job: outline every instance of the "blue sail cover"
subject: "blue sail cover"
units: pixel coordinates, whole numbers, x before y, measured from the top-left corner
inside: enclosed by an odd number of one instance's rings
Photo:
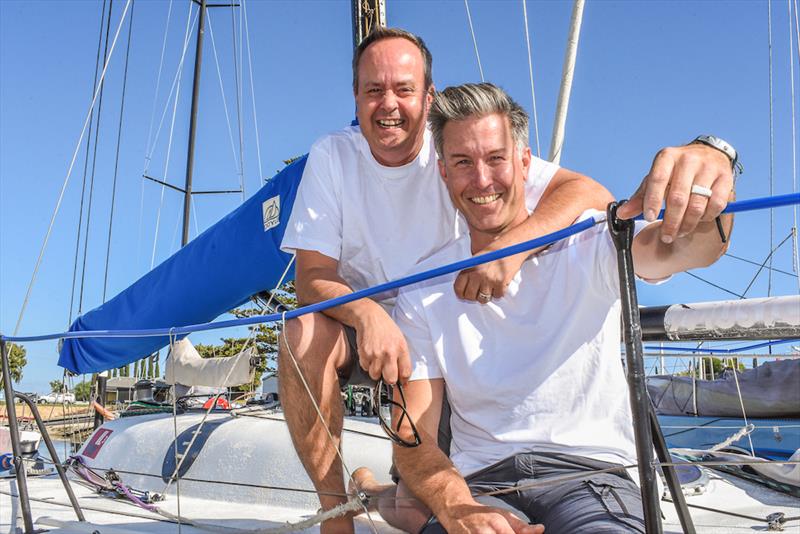
[[[275,287],[292,256],[279,250],[307,157],[303,156],[283,169],[242,205],[205,231],[172,256],[109,301],[76,319],[70,327],[70,331],[166,328],[208,322],[245,302],[255,293]],[[59,365],[75,373],[90,373],[123,366],[151,354],[170,343],[167,335],[158,337],[65,339],[60,352]],[[293,267],[286,279],[293,279]]]

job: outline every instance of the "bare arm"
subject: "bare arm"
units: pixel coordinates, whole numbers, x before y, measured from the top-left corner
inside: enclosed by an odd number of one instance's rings
[[[383,377],[387,383],[394,384],[398,379],[404,382],[410,377],[411,370],[406,341],[392,319],[381,306],[371,299],[364,298],[350,303],[327,309],[323,313],[343,324],[351,326],[356,330],[360,364],[374,380]],[[301,305],[318,302],[352,293],[352,288],[337,274],[338,261],[315,251],[297,250],[296,265],[296,287],[298,300]]]
[[[663,223],[659,228],[660,238],[667,244],[695,230],[699,223],[713,221],[726,206],[733,187],[733,173],[731,162],[725,154],[714,148],[700,144],[690,144],[685,146],[664,148],[656,154],[649,172],[642,181],[637,191],[616,213],[622,218],[631,218],[643,212],[645,220],[654,221],[661,207],[665,205]],[[693,185],[710,189],[712,193],[709,198],[690,192]]]
[[[637,234],[632,245],[635,273],[644,279],[657,280],[689,269],[710,266],[727,250],[729,241],[723,244],[715,222],[699,222],[694,231],[676,239],[670,244],[664,243],[660,236],[662,223],[658,222],[650,225]],[[721,215],[722,226],[726,235],[730,237],[733,226],[733,215]]]
[[[489,246],[477,253],[486,253],[536,238],[561,229],[573,223],[579,215],[588,209],[604,210],[613,197],[605,187],[592,179],[578,173],[562,168],[556,172],[533,213],[522,224],[510,229],[500,236]],[[458,298],[480,301],[477,292],[490,293],[496,298],[502,297],[508,285],[528,257],[541,249],[537,249],[475,267],[461,272],[455,281],[454,288]]]
[[[449,534],[477,532],[513,534],[540,534],[543,530],[541,526],[529,526],[509,512],[486,506],[475,501],[464,479],[438,446],[437,438],[444,386],[443,379],[410,381],[405,387],[406,410],[416,425],[421,437],[421,444],[413,449],[394,445],[395,463],[405,483],[434,513]],[[400,436],[409,441],[414,441],[410,425],[404,423],[399,430]],[[400,412],[397,408],[393,413],[393,421],[399,420]],[[399,395],[395,391],[395,401],[400,402]]]

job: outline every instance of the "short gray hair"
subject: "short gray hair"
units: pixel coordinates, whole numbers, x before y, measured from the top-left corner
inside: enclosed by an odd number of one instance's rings
[[[436,94],[429,113],[429,125],[434,139],[435,147],[439,157],[443,159],[443,131],[446,124],[451,121],[459,121],[475,116],[481,117],[493,114],[501,114],[508,118],[511,128],[512,137],[520,150],[528,146],[528,128],[529,122],[528,115],[520,105],[516,102],[502,89],[490,83],[483,83],[475,84],[469,83],[458,86],[449,87]]]

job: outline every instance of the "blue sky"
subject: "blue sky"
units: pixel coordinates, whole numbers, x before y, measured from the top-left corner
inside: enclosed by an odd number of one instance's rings
[[[699,133],[714,133],[731,141],[739,151],[746,170],[738,184],[739,199],[767,196],[770,190],[770,111],[767,1],[618,2],[589,0],[585,11],[562,164],[597,178],[619,197],[629,196],[647,171],[656,149],[689,141]],[[0,3],[0,261],[0,331],[11,334],[91,101],[102,1],[25,1],[5,0]],[[166,158],[173,105],[166,97],[178,66],[189,7],[185,0],[172,2],[159,92],[155,91],[170,2],[138,0],[134,9],[107,291],[108,299],[150,269],[154,239],[156,264],[178,248],[181,199],[174,191],[165,191],[157,239],[155,230],[161,187],[141,179],[142,172],[183,184],[194,40],[190,42],[178,99],[169,162]],[[246,1],[262,174],[270,177],[286,158],[303,154],[318,136],[349,123],[353,115],[350,63],[351,34],[349,1]],[[195,179],[195,189],[234,189],[239,183],[232,26],[240,24],[239,11],[210,10],[211,28],[206,32]],[[68,323],[85,150],[81,147],[19,333],[30,334],[64,330]],[[102,302],[107,239],[128,25],[127,19],[109,65],[102,107],[82,305],[86,312]],[[434,54],[434,81],[439,87],[481,79],[463,1],[388,1],[388,22],[422,35]],[[532,106],[521,1],[471,1],[469,5],[485,78],[504,87],[530,111]],[[571,2],[527,2],[540,137],[544,153],[549,146]],[[794,191],[788,3],[772,1],[773,77],[773,192],[779,194]],[[648,305],[726,299],[732,296],[683,274],[663,286],[640,286],[640,300]],[[770,216],[765,212],[738,216],[730,253],[760,263],[770,251]],[[241,106],[245,189],[251,195],[260,183],[249,69],[245,60]],[[28,363],[20,389],[43,391],[51,379],[61,377],[54,343],[28,343]],[[695,273],[739,294],[747,287],[758,267],[725,257],[716,266]],[[200,232],[238,205],[241,198],[233,196],[196,198],[196,224]],[[797,279],[783,273],[760,274],[746,296],[798,293]],[[778,243],[791,232],[793,210],[785,208],[774,211],[773,242]],[[235,148],[231,147],[210,32],[214,35]],[[790,241],[775,253],[773,267],[792,272]],[[111,28],[112,39],[126,2],[114,0]],[[792,42],[796,91],[800,92],[797,41]],[[72,317],[78,310],[83,240]],[[149,131],[153,138],[163,112],[165,120],[157,140],[148,144]],[[223,334],[210,334],[198,340],[212,341]]]

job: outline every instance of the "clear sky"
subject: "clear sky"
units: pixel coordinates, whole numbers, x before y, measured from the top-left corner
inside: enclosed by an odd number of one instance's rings
[[[585,10],[562,165],[596,177],[621,199],[633,193],[659,147],[684,143],[701,133],[713,133],[734,143],[746,168],[737,186],[740,199],[797,191],[793,153],[790,60],[794,62],[794,86],[800,91],[797,41],[790,41],[789,3],[772,1],[772,86],[773,146],[771,159],[768,3],[764,1],[620,2],[589,0]],[[91,101],[103,1],[1,1],[0,6],[0,329],[5,335],[13,332],[27,288]],[[178,248],[182,198],[167,190],[141,179],[143,172],[182,186],[184,176],[194,39],[187,51],[177,107],[167,97],[180,60],[189,6],[188,1],[137,1],[134,9],[106,295],[110,298]],[[305,153],[315,138],[349,123],[353,116],[350,62],[352,44],[349,1],[267,1],[247,0],[246,4],[253,75],[245,59],[241,107],[245,187],[247,196],[283,165],[282,160]],[[128,33],[127,18],[108,67],[96,156],[85,273],[82,277],[93,151],[84,175],[86,156],[84,136],[19,334],[63,331],[80,310],[87,311],[102,303],[113,177]],[[195,189],[236,189],[239,157],[233,30],[244,22],[239,10],[211,9],[204,53]],[[388,22],[422,35],[434,53],[434,80],[438,87],[481,79],[463,1],[387,1]],[[470,1],[469,6],[485,78],[504,87],[530,111],[532,107],[522,1]],[[571,7],[571,2],[527,2],[540,138],[543,153],[549,146]],[[791,231],[794,211],[785,207],[775,211],[772,223],[767,211],[738,216],[730,253],[760,264]],[[687,275],[680,275],[658,287],[639,286],[641,302],[650,305],[736,298]],[[45,391],[49,380],[61,377],[54,343],[30,343],[21,391]],[[725,257],[717,265],[694,273],[741,295],[759,267]],[[194,236],[238,205],[240,196],[196,197]],[[798,293],[797,279],[784,273],[763,271],[746,293],[748,297]],[[773,267],[789,273],[793,270],[791,238],[775,253]],[[70,309],[83,177],[86,187],[76,286]],[[114,0],[110,38],[116,30],[126,1]],[[253,94],[257,111],[261,177],[256,142]],[[157,87],[165,27],[167,36],[162,73]],[[224,334],[217,333],[194,339],[209,342]],[[249,39],[235,40],[237,56]],[[211,32],[222,77],[223,100]],[[223,101],[232,124],[230,135]]]

